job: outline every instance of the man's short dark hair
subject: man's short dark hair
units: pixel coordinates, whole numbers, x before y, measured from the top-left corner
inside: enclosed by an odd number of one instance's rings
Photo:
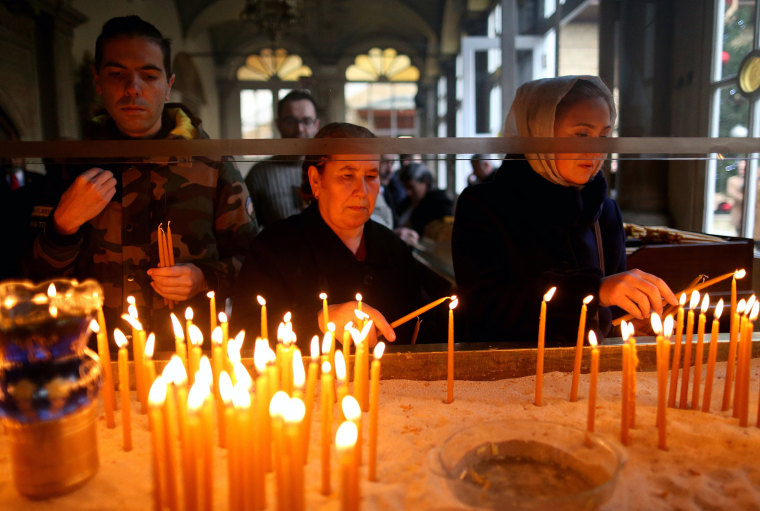
[[[295,101],[306,100],[311,102],[314,108],[316,116],[319,117],[318,111],[319,111],[318,107],[313,97],[309,91],[305,89],[295,89],[288,93],[288,94],[278,101],[277,106],[277,114],[278,118],[282,118],[282,112],[286,103]]]
[[[135,15],[111,18],[104,24],[101,33],[96,40],[95,59],[94,63],[96,72],[99,72],[102,64],[103,52],[103,48],[106,42],[119,37],[143,37],[148,39],[155,43],[161,48],[164,59],[164,67],[168,81],[171,76],[171,47],[170,40],[164,37],[156,27]]]

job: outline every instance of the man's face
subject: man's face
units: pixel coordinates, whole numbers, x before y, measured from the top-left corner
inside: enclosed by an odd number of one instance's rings
[[[395,155],[387,154],[383,154],[381,158],[379,165],[379,175],[380,181],[383,186],[387,186],[389,183],[392,176],[393,170],[393,164],[395,160]]]
[[[160,130],[163,107],[169,96],[174,80],[174,74],[168,80],[163,63],[163,54],[159,45],[147,38],[122,36],[108,41],[103,45],[103,58],[99,69],[95,70],[96,92],[102,96],[107,110],[122,133],[132,138],[145,138],[154,135]]]
[[[283,106],[280,118],[277,119],[276,123],[282,138],[313,138],[319,129],[319,122],[313,103],[307,99],[287,101]]]

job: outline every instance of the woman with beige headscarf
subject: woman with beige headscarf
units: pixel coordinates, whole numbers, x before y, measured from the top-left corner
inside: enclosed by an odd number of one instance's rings
[[[617,306],[641,319],[662,310],[663,301],[675,304],[676,298],[663,280],[638,270],[626,271],[625,239],[619,207],[607,195],[607,184],[600,170],[606,154],[562,154],[561,160],[554,154],[509,155],[492,182],[467,188],[458,200],[452,243],[455,273],[462,304],[461,339],[474,341],[523,340],[536,339],[539,309],[543,294],[554,285],[557,291],[549,306],[546,337],[548,345],[574,344],[581,302],[589,294],[595,298],[589,305],[588,327],[603,335],[608,333],[611,322],[611,306]],[[611,131],[615,120],[615,105],[610,91],[597,76],[565,76],[528,82],[519,88],[506,121],[505,135],[525,137],[607,137]]]

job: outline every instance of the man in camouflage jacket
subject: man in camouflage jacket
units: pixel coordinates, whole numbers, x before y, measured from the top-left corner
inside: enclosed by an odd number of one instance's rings
[[[167,303],[175,302],[174,311],[181,319],[186,306],[193,306],[198,324],[208,326],[208,308],[207,290],[215,290],[219,304],[228,295],[242,263],[242,257],[257,229],[248,192],[237,169],[229,162],[193,158],[190,163],[179,163],[176,158],[147,158],[139,162],[101,162],[104,168],[91,168],[83,172],[63,194],[44,232],[36,238],[33,249],[33,271],[37,279],[59,275],[97,279],[104,288],[107,329],[127,326],[119,317],[126,309],[127,295],[135,296],[141,321],[147,329],[157,332],[157,341],[165,347],[172,346]],[[199,121],[179,105],[165,104],[175,77],[170,71],[170,51],[168,42],[155,27],[135,16],[111,19],[105,25],[96,45],[95,76],[96,89],[103,97],[107,113],[92,120],[84,131],[87,139],[195,139],[208,137],[199,127]],[[170,221],[175,266],[159,268],[158,225],[166,229]]]

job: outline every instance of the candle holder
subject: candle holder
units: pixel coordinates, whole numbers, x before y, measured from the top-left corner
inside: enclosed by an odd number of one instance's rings
[[[627,452],[618,444],[582,430],[556,424],[534,421],[512,421],[480,424],[460,431],[449,437],[439,449],[435,450],[431,460],[434,471],[447,478],[450,488],[458,499],[469,506],[509,510],[529,511],[550,509],[554,511],[596,510],[612,496],[618,475],[627,460]]]
[[[100,285],[91,279],[80,283],[75,280],[58,279],[37,284],[27,281],[8,281],[0,283],[0,416],[8,434],[9,448],[14,483],[19,493],[29,498],[43,498],[68,492],[81,485],[96,473],[98,466],[95,403],[101,380],[101,368],[97,355],[87,348],[88,328],[102,302],[103,297]]]

